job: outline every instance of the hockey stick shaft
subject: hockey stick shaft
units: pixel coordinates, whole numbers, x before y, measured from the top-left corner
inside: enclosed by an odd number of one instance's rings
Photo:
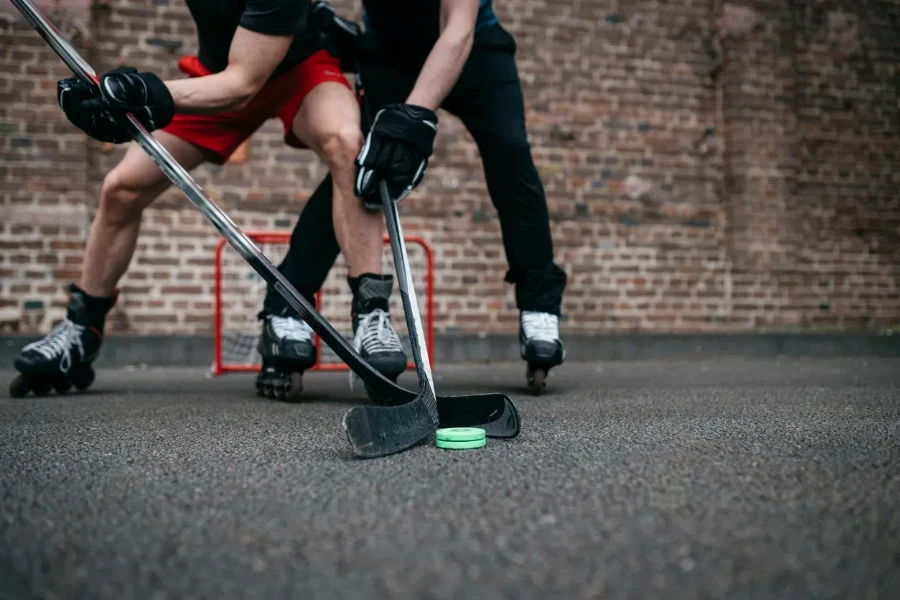
[[[424,343],[424,334],[413,282],[409,265],[408,256],[403,236],[397,205],[390,196],[386,181],[380,180],[379,186],[393,257],[406,318],[410,344],[417,370],[420,391],[430,391],[431,397],[436,398],[428,350]],[[435,424],[440,421],[435,403],[428,407]]]

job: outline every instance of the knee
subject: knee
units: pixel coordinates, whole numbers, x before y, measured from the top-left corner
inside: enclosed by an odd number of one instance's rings
[[[322,152],[322,158],[331,170],[342,170],[352,168],[355,160],[362,146],[362,132],[357,124],[347,122],[324,130],[318,133],[319,144]]]
[[[132,222],[140,218],[143,210],[147,203],[148,191],[142,187],[129,182],[126,175],[117,170],[113,170],[103,180],[100,197],[100,210],[108,221],[122,224]]]

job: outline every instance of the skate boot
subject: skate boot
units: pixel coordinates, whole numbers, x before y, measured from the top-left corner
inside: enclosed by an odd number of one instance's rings
[[[263,322],[258,350],[262,358],[262,365],[256,379],[257,395],[279,400],[296,401],[303,394],[302,374],[316,363],[316,349],[313,342],[313,331],[305,321],[294,317],[262,314],[261,318]]]
[[[351,309],[354,337],[353,346],[363,359],[384,376],[394,382],[406,370],[408,360],[398,336],[391,323],[389,312],[389,297],[394,283],[391,275],[362,274],[359,278],[348,278],[353,296]],[[385,403],[386,399],[381,397],[366,385],[367,392],[372,402]],[[351,371],[351,387],[353,382],[353,375]]]
[[[520,315],[520,326],[519,333],[521,357],[527,362],[527,383],[533,395],[540,395],[544,391],[546,378],[551,368],[562,364],[566,356],[565,348],[559,337],[557,316],[549,313],[529,311],[523,311]]]
[[[10,383],[9,392],[13,398],[24,398],[30,391],[36,396],[45,396],[53,389],[59,394],[65,394],[73,387],[79,391],[86,391],[92,384],[96,375],[91,365],[99,353],[102,341],[106,313],[115,305],[116,295],[109,297],[90,297],[75,285],[71,285],[66,318],[44,338],[24,347],[14,362],[14,367],[20,374]]]

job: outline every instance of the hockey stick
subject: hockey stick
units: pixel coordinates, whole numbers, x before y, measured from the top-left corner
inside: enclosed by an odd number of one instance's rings
[[[334,329],[274,266],[259,249],[206,194],[190,175],[142,125],[130,113],[125,117],[134,140],[150,157],[170,180],[205,217],[211,222],[229,243],[267,283],[273,286],[311,327],[360,378],[378,394],[396,401],[408,401],[416,398],[416,394],[398,386],[365,362],[346,340]],[[481,423],[492,437],[512,438],[519,434],[518,410],[509,398],[501,394],[495,394],[488,398],[481,398],[476,402],[470,402],[468,397],[437,397],[437,405],[441,426],[474,426]],[[95,71],[65,39],[57,29],[30,0],[10,0],[14,5],[78,78],[87,85],[96,87],[99,81]]]
[[[436,398],[428,351],[424,343],[424,335],[413,283],[397,205],[391,197],[386,182],[382,180],[379,184],[379,191],[391,245],[410,342],[416,368],[419,387],[419,396],[411,402],[400,406],[382,407],[362,406],[351,409],[344,418],[344,425],[350,442],[359,453],[370,455],[388,454],[418,444],[440,427]],[[466,402],[490,401],[492,394],[468,396]],[[362,93],[363,109],[371,124],[371,109],[367,103],[368,94]],[[360,67],[357,61],[357,92],[365,90]],[[339,16],[334,18],[340,25]]]
[[[381,407],[366,406],[354,407],[345,415],[344,426],[350,443],[359,454],[376,456],[393,453],[416,445],[435,432],[440,425],[429,355],[423,341],[424,337],[414,287],[408,265],[408,258],[396,204],[390,196],[386,182],[381,180],[379,187],[395,265],[419,387],[419,394],[413,401],[399,406]],[[470,396],[467,401],[479,402],[479,396]]]

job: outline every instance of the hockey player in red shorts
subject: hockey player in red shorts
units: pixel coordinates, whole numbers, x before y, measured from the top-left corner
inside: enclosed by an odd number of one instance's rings
[[[334,197],[334,225],[352,277],[381,270],[381,256],[369,249],[382,246],[382,216],[368,213],[354,196],[355,158],[362,145],[359,105],[340,65],[339,54],[314,23],[314,15],[327,6],[302,0],[187,0],[199,37],[199,56],[182,58],[178,66],[189,77],[164,82],[155,74],[122,67],[101,76],[101,100],[76,79],[64,79],[58,83],[58,101],[71,122],[95,139],[115,143],[130,142],[130,136],[111,115],[117,110],[132,112],[188,171],[205,162],[221,164],[270,117],[282,120],[286,145],[315,150],[329,168]],[[98,210],[87,239],[80,282],[71,286],[66,319],[45,338],[25,347],[14,363],[22,375],[13,387],[14,395],[86,388],[93,382],[92,364],[101,346],[106,314],[116,301],[116,287],[134,254],[142,213],[171,183],[144,152],[133,144],[120,162],[103,180]],[[257,382],[258,391],[276,398],[300,392],[290,385],[292,372],[301,372],[316,362],[310,327],[293,313],[264,313],[260,349],[265,363]],[[402,349],[395,362],[407,364]]]

